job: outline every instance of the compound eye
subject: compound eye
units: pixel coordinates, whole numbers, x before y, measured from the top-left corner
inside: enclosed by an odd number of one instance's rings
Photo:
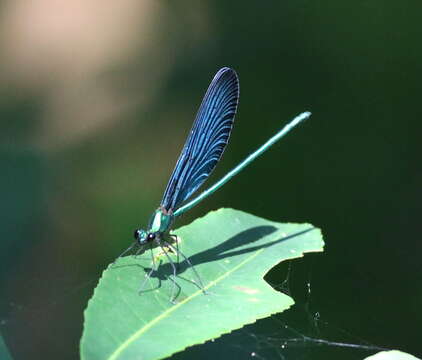
[[[133,235],[136,240],[140,239],[139,238],[139,231],[137,228],[134,232],[134,235]]]
[[[147,236],[148,241],[151,241],[155,239],[156,235],[155,233],[149,233]]]

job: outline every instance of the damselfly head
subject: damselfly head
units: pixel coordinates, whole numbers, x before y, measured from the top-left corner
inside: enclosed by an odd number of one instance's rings
[[[146,231],[141,229],[137,229],[134,233],[134,237],[137,241],[139,245],[144,245],[156,239],[157,233],[155,232],[148,232]]]
[[[136,229],[134,232],[134,238],[138,241],[139,245],[143,245],[147,243],[148,241],[148,233],[144,230],[140,229]]]

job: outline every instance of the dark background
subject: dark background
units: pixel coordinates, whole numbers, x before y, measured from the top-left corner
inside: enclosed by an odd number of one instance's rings
[[[239,73],[241,88],[240,106],[228,149],[208,185],[228,171],[296,114],[309,109],[314,115],[218,192],[181,219],[177,227],[220,207],[231,207],[277,221],[310,222],[322,229],[326,245],[325,252],[294,261],[289,278],[291,294],[299,303],[294,309],[229,335],[205,347],[194,347],[176,358],[228,356],[242,359],[254,352],[258,358],[331,359],[360,359],[374,352],[338,346],[319,346],[311,341],[285,342],[290,337],[299,337],[285,329],[285,325],[303,335],[325,340],[400,349],[422,357],[420,342],[422,265],[420,259],[421,170],[420,161],[422,52],[420,19],[421,1],[336,1],[200,2],[133,2],[128,0],[115,4],[75,2],[73,6],[44,3],[6,2],[0,3],[0,196],[0,329],[15,359],[77,358],[83,319],[83,311],[102,270],[131,242],[133,229],[145,225],[159,201],[209,81],[221,66],[231,66]],[[271,273],[268,280],[277,285],[286,278],[286,264]]]

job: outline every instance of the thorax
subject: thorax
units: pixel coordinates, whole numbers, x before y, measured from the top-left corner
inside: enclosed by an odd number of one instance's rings
[[[160,207],[153,214],[150,220],[148,227],[148,232],[155,232],[164,233],[168,231],[174,219],[174,215],[170,212],[167,212],[164,208]]]

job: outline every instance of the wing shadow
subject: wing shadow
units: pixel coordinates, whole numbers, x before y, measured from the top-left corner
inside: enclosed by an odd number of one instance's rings
[[[205,263],[212,262],[238,255],[253,252],[257,250],[270,247],[278,243],[283,242],[306,233],[315,229],[314,227],[309,227],[309,228],[261,245],[253,245],[254,243],[267,236],[277,231],[277,228],[273,226],[257,226],[243,231],[233,236],[229,239],[213,247],[198,253],[189,258],[193,266]],[[158,267],[157,271],[152,272],[150,276],[159,280],[160,282],[168,279],[173,273],[173,269],[170,263],[166,262]],[[192,266],[185,260],[179,262],[177,269],[177,276],[185,280],[181,275]],[[126,265],[123,266],[139,266],[143,268],[145,272],[150,272],[152,268],[143,266],[138,263],[134,264]],[[245,248],[243,247],[248,244],[252,245]],[[244,248],[237,250],[235,250],[241,246]]]

